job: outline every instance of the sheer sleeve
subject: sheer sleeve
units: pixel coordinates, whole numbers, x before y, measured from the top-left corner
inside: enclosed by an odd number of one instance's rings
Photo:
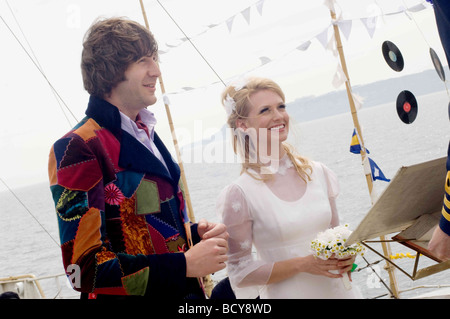
[[[258,296],[258,287],[266,284],[272,272],[273,263],[269,263],[256,259],[252,250],[253,235],[252,231],[253,221],[250,209],[245,196],[241,188],[237,184],[232,184],[223,190],[217,201],[217,210],[223,222],[227,227],[229,238],[228,242],[229,246],[227,269],[230,282],[236,294],[237,298],[254,298]]]
[[[327,186],[328,197],[332,213],[332,219],[329,227],[334,227],[339,225],[340,221],[339,222],[339,217],[337,209],[336,200],[339,194],[340,190],[338,179],[335,173],[330,169],[326,166],[322,164],[323,171]]]

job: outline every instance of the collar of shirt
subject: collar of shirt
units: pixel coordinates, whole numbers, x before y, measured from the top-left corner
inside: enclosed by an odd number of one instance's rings
[[[140,141],[143,142],[143,137],[147,136],[144,130],[137,127],[136,123],[126,115],[119,111],[121,118],[121,128],[127,132]],[[156,118],[153,113],[147,110],[148,109],[144,109],[139,112],[140,120],[147,126],[151,140],[155,139],[154,138],[154,128],[157,122]]]
[[[164,159],[158,149],[154,143],[154,128],[157,122],[154,114],[146,109],[144,109],[139,112],[140,120],[147,126],[149,133],[149,137],[144,129],[140,129],[133,120],[123,113],[119,111],[121,118],[121,128],[139,141],[151,151],[163,164],[166,168],[168,170],[167,166]]]

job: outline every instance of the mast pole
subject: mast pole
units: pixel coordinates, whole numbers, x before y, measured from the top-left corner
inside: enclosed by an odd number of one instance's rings
[[[184,166],[182,161],[177,138],[175,131],[173,122],[170,110],[168,101],[164,98],[164,103],[167,116],[177,157],[179,168],[180,166],[180,173],[184,190],[184,196],[188,211],[188,216],[191,222],[195,222],[195,218],[192,205],[190,194],[188,189],[187,180],[185,174]],[[198,278],[199,283],[203,288],[207,296],[210,296],[212,291],[213,286],[213,282],[210,275],[208,275],[202,278]],[[146,27],[148,29],[150,29],[144,5],[143,0],[139,0]],[[189,247],[193,246],[192,239],[192,235],[190,229],[187,225],[185,228]],[[160,75],[159,80],[161,91],[164,97],[166,92],[162,75]]]
[[[353,121],[361,147],[361,152],[360,152],[365,173],[366,180],[371,199],[372,206],[374,204],[374,200],[372,192],[373,190],[373,185],[372,176],[366,150],[364,146],[364,142],[356,108],[353,97],[346,62],[339,30],[336,20],[336,14],[334,8],[334,0],[329,3],[331,3],[330,12],[333,24],[335,39],[342,69],[346,77],[345,85],[350,106]],[[390,281],[391,290],[395,298],[398,298],[398,286],[395,274],[395,268],[387,261],[385,268],[388,272]],[[389,243],[385,242],[385,236],[380,236],[381,243],[384,255],[388,258],[391,254],[391,251]]]
[[[180,167],[180,172],[184,189],[184,193],[187,206],[189,219],[193,222],[195,222],[195,217],[194,215],[191,201],[186,178],[183,164],[177,138],[175,131],[173,122],[169,106],[168,101],[164,100],[164,104],[170,128],[175,149],[179,167]],[[149,25],[143,2],[143,0],[139,0],[146,27],[149,30]],[[164,96],[166,92],[162,75],[159,75],[159,82],[162,94]]]

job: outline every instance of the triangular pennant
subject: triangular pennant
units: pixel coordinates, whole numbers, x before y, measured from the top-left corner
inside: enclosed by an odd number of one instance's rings
[[[297,50],[306,51],[309,47],[311,45],[311,41],[309,40],[305,42],[300,45],[296,48]]]
[[[226,21],[227,29],[228,27],[229,32],[231,32],[233,23],[234,21],[235,16],[233,16],[229,18]]]
[[[259,14],[262,15],[262,13],[264,2],[266,0],[261,0],[257,2],[256,5],[255,5]]]
[[[341,31],[346,39],[347,40],[348,40],[351,32],[352,26],[352,20],[343,20],[338,22],[338,25]]]
[[[241,13],[245,19],[248,24],[250,24],[250,7],[247,8],[242,11],[241,12]]]
[[[356,129],[354,129],[352,136],[350,147],[350,152],[356,154],[360,154],[361,152],[361,146],[358,137],[357,132],[356,134]],[[370,154],[369,150],[367,148],[365,153]]]
[[[328,27],[325,29],[320,33],[316,36],[317,40],[321,43],[324,48],[327,49],[328,41]]]
[[[370,158],[369,157],[369,161],[372,173],[372,177],[374,181],[376,180],[380,180],[388,182],[390,182],[390,179],[386,178],[382,171],[381,170],[375,162]]]
[[[426,7],[422,2],[421,4],[419,4],[407,9],[408,11],[413,12],[418,12],[423,10],[427,8]]]
[[[365,26],[370,37],[372,38],[374,34],[376,28],[377,22],[378,17],[376,16],[373,17],[363,18],[360,19],[361,21],[364,25]]]
[[[264,65],[272,61],[270,58],[263,56],[264,57],[259,57],[260,61],[261,61],[261,65]]]

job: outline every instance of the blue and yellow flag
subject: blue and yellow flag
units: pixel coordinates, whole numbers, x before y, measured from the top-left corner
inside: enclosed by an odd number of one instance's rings
[[[350,152],[356,154],[360,154],[361,152],[361,146],[358,137],[356,133],[356,129],[354,129],[354,130],[351,141],[350,148]],[[366,147],[366,153],[369,154],[371,154],[370,153]]]

